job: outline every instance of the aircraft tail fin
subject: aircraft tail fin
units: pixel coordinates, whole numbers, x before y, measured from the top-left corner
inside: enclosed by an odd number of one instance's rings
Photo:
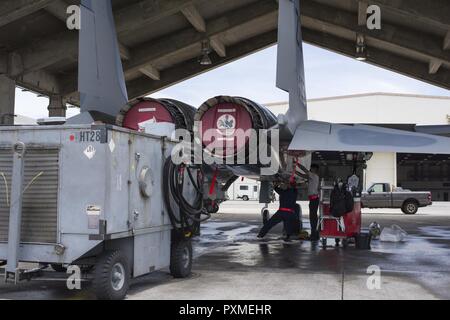
[[[284,119],[288,128],[293,135],[296,128],[302,121],[307,120],[307,107],[305,83],[302,37],[300,18],[300,7],[299,0],[279,0],[278,52],[277,63],[277,87],[285,91],[289,92],[289,109]]]
[[[91,122],[97,120],[114,119],[119,112],[128,102],[128,98],[122,64],[121,60],[112,8],[111,0],[81,0],[81,27],[79,35],[79,68],[78,89],[80,93],[81,115],[68,120],[69,123],[82,123]]]

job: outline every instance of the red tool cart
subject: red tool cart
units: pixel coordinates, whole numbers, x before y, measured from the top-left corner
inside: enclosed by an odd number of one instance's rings
[[[326,186],[322,186],[320,194],[319,221],[318,227],[320,228],[320,237],[322,240],[322,247],[326,247],[328,238],[340,239],[344,247],[347,247],[349,238],[354,238],[356,239],[361,232],[361,198],[354,198],[354,207],[352,211],[339,218],[334,217],[330,213],[330,198],[333,187]]]

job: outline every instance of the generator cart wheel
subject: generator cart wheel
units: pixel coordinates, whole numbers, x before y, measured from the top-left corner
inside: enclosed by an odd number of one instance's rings
[[[173,277],[178,278],[184,278],[188,277],[191,273],[192,265],[192,244],[190,240],[176,240],[172,245],[171,251],[170,272]]]
[[[408,215],[412,215],[417,213],[418,209],[418,204],[414,201],[407,201],[403,204],[402,209],[403,213],[407,214]]]
[[[130,276],[130,269],[128,260],[124,254],[119,250],[114,251],[107,251],[98,257],[94,272],[95,274],[93,282],[93,288],[98,299],[105,300],[119,300],[124,299],[129,288]]]
[[[243,202],[244,201],[249,201],[249,197],[245,195],[242,197]]]

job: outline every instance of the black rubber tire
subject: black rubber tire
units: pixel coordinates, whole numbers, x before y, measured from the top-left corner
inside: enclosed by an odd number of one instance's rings
[[[175,278],[185,278],[191,275],[193,254],[192,256],[193,249],[192,251],[192,244],[190,240],[186,240],[176,240],[172,243],[171,252],[170,271],[171,275]]]
[[[418,202],[412,201],[407,201],[403,204],[402,208],[402,212],[407,215],[413,215],[417,213],[419,207],[417,203]]]
[[[249,197],[245,195],[242,197],[243,202],[244,201],[249,201]]]
[[[97,298],[101,300],[121,300],[125,298],[129,288],[130,278],[131,273],[130,270],[128,258],[119,250],[115,251],[106,251],[98,257],[95,267],[94,272],[93,288]],[[124,270],[124,281],[121,288],[115,289],[112,284],[112,276],[113,268],[116,264],[120,264]]]
[[[65,273],[67,272],[67,268],[65,267],[61,264],[57,264],[53,263],[55,264],[51,264],[52,269],[57,272]]]

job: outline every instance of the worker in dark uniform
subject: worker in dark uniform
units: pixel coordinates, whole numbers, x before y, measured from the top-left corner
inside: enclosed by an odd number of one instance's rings
[[[278,186],[274,189],[279,195],[279,199],[280,207],[276,213],[266,222],[260,231],[257,237],[262,238],[276,225],[281,222],[283,222],[287,238],[286,237],[287,241],[291,235],[295,233],[296,217],[296,203],[297,199],[298,191],[294,183],[290,185]]]

